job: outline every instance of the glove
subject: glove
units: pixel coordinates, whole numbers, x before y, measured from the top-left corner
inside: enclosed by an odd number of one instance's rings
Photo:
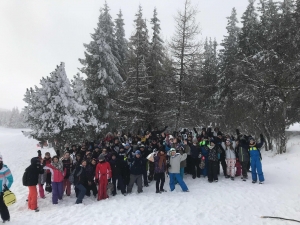
[[[37,152],[39,157],[40,156],[43,154],[41,154],[41,150],[38,150]]]
[[[263,140],[264,140],[263,134],[260,134],[260,139]]]

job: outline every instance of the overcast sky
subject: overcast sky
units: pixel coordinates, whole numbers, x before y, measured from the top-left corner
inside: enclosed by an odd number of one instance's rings
[[[104,0],[0,0],[0,108],[11,109],[16,106],[20,109],[24,107],[23,96],[27,88],[32,87],[39,84],[40,79],[49,75],[61,62],[65,62],[66,66],[66,72],[70,80],[78,72],[78,68],[82,66],[77,59],[83,57],[84,50],[83,43],[89,43],[91,39],[90,34],[96,26],[99,14],[99,9],[104,5]],[[161,21],[162,37],[166,40],[172,36],[174,29],[174,20],[173,18],[177,11],[182,9],[184,0],[106,0],[109,6],[111,15],[115,19],[120,8],[122,10],[124,17],[126,37],[129,37],[133,31],[133,20],[139,4],[142,4],[144,17],[149,21],[152,16],[154,7],[157,7],[158,17]],[[201,26],[202,32],[200,38],[210,37],[216,38],[219,44],[226,33],[226,27],[227,21],[226,17],[230,16],[232,8],[235,7],[237,11],[239,21],[248,4],[248,0],[192,0],[192,3],[198,7],[199,13],[197,18]],[[150,25],[148,27],[150,31]]]

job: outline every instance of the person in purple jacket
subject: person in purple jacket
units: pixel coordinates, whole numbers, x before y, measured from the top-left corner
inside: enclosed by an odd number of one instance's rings
[[[167,166],[166,160],[166,156],[163,145],[159,148],[159,152],[154,156],[154,166],[155,164],[154,173],[155,173],[154,176],[156,180],[156,193],[158,193],[167,192],[163,188],[165,181],[165,174]]]

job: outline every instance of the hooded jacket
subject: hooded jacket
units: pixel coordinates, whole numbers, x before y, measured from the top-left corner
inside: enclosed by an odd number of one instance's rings
[[[174,156],[170,156],[170,166],[171,166],[168,170],[169,173],[180,173],[180,162],[186,159],[187,158],[187,154],[185,152],[182,156],[180,153],[176,153]]]
[[[27,177],[28,181],[28,186],[36,186],[38,183],[39,174],[43,174],[44,172],[43,165],[41,165],[38,157],[35,157],[31,159],[31,165],[24,170],[29,173]]]

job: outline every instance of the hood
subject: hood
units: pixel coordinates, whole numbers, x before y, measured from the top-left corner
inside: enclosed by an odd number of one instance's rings
[[[37,157],[35,157],[31,159],[31,165],[36,165],[37,163],[38,161],[39,163],[39,158]]]

